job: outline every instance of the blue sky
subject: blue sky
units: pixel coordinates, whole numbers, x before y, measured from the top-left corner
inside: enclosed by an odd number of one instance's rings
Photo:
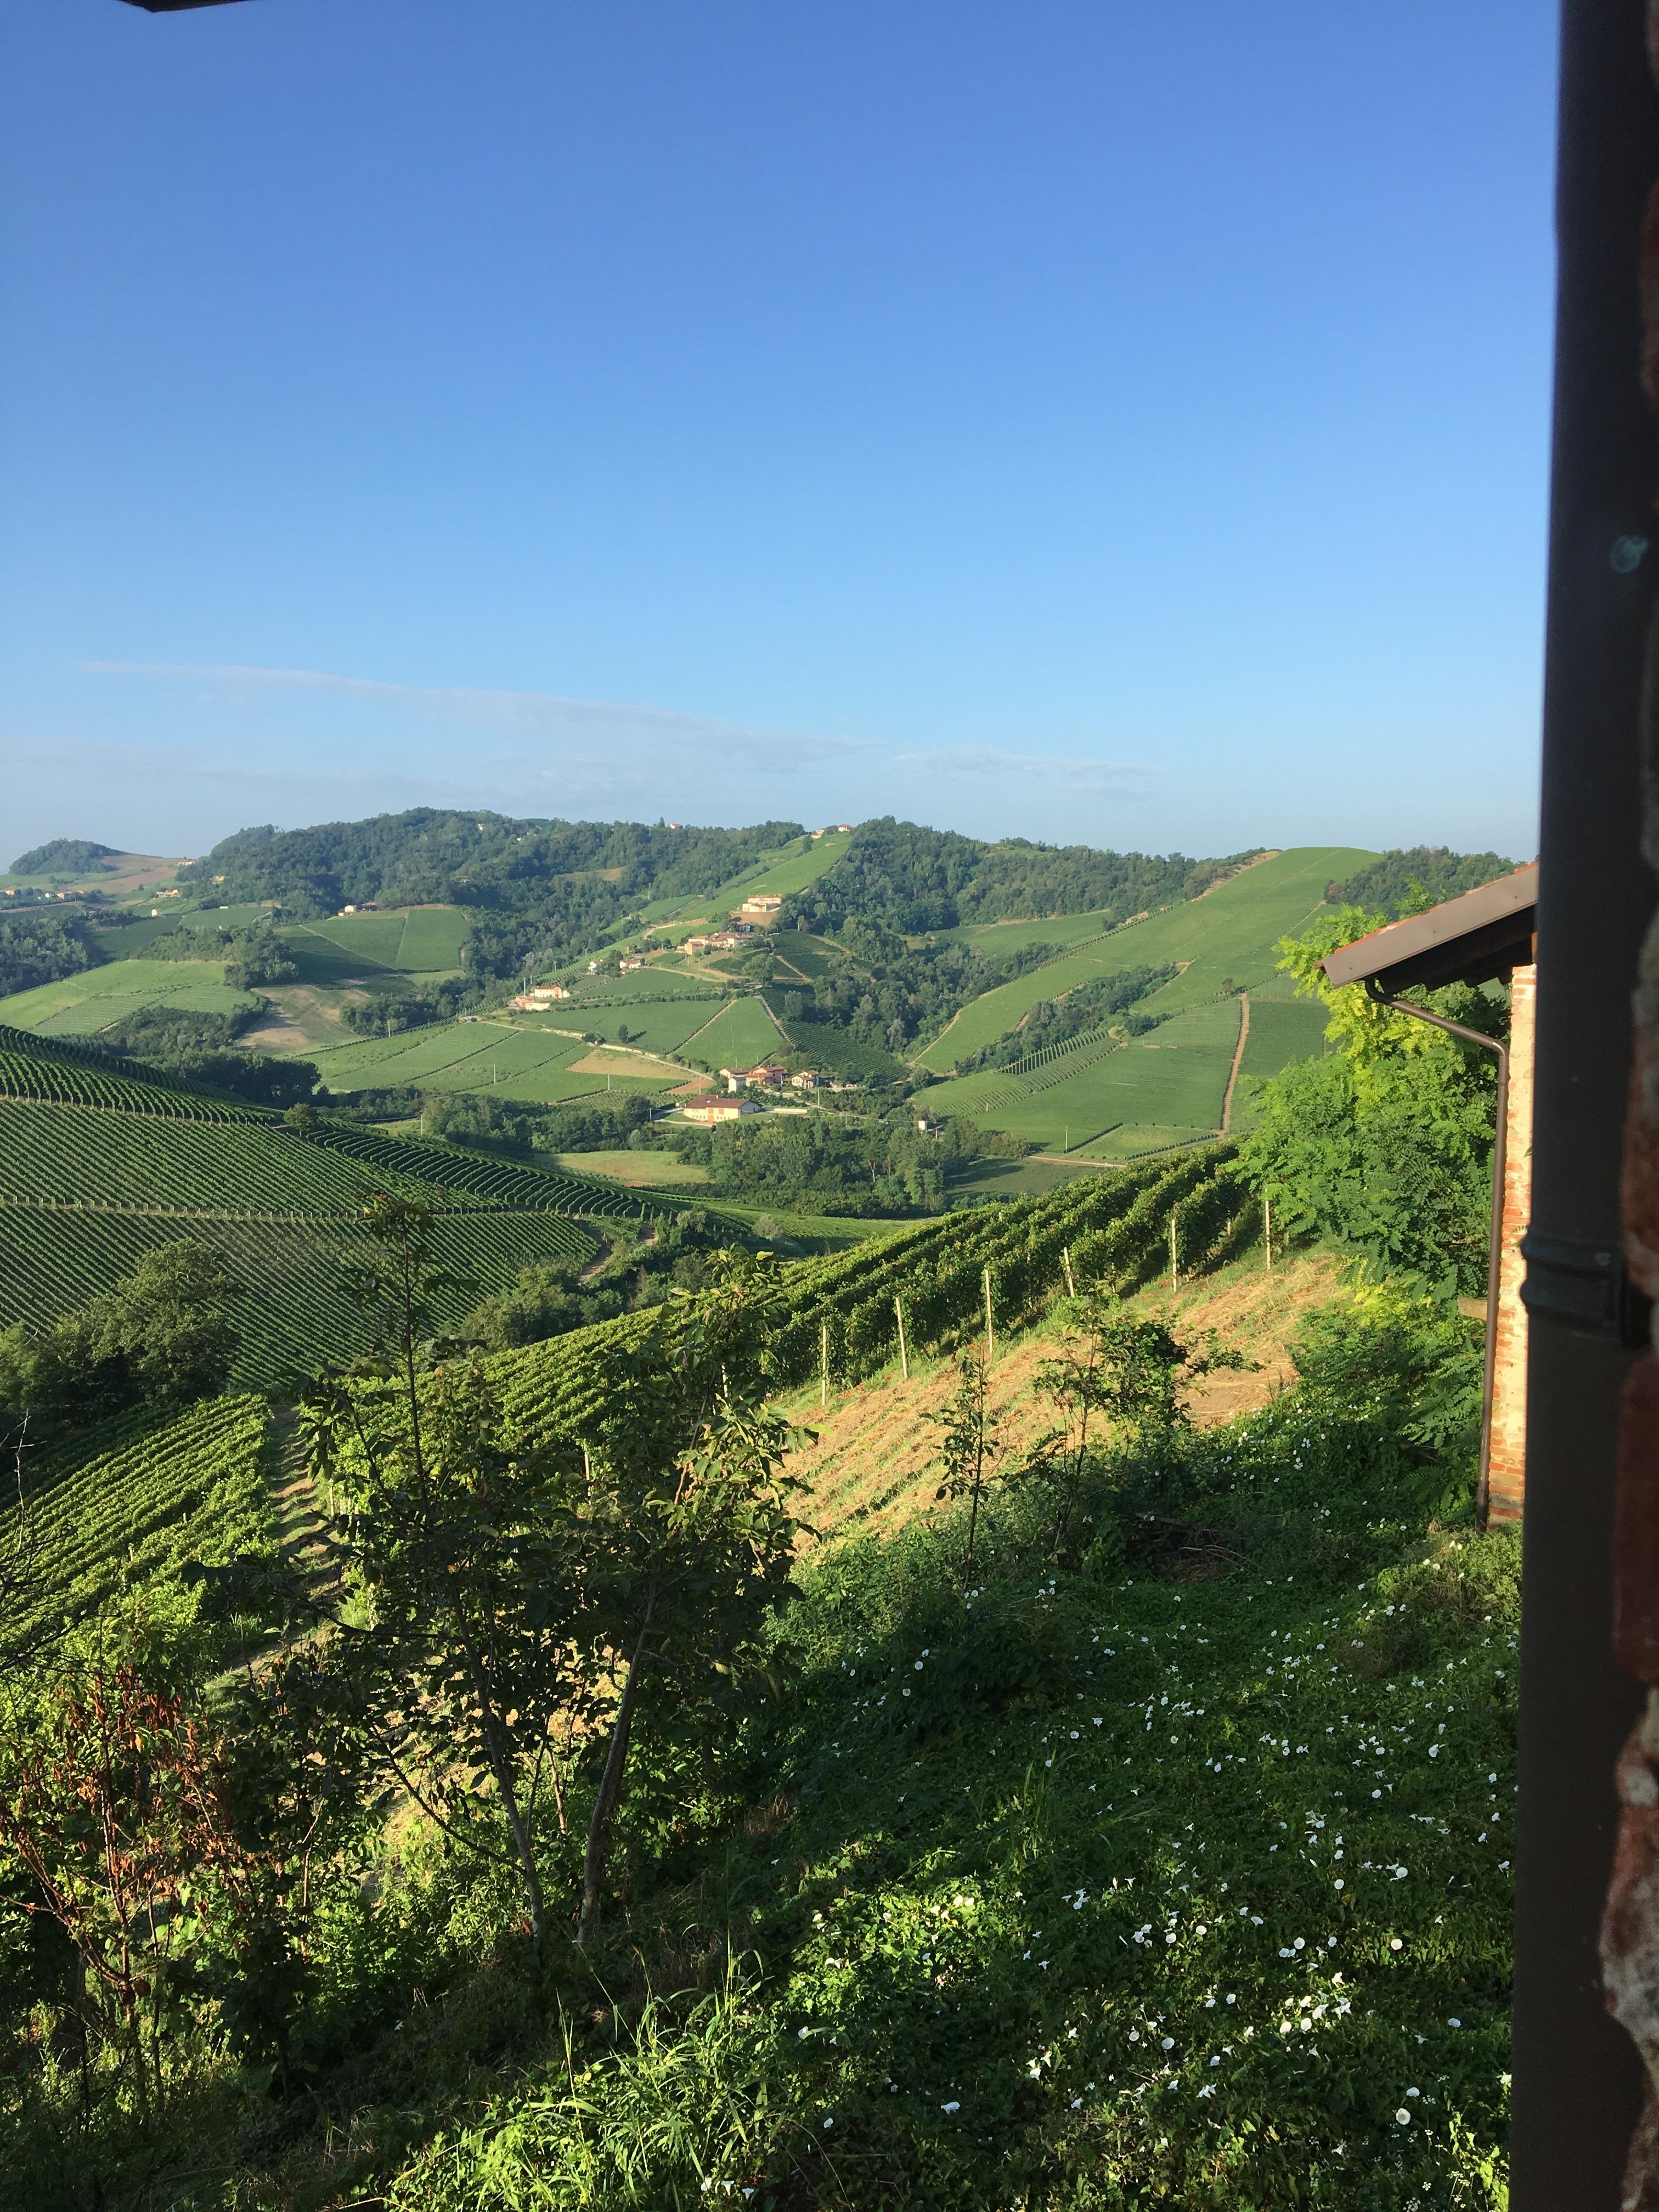
[[[1212,854],[1263,844],[1439,842],[1534,851],[1553,278],[1553,9],[1544,0],[1335,8],[1329,0],[273,0],[155,18],[112,0],[0,0],[0,856],[48,834],[191,853],[248,821],[292,824],[420,803],[711,821],[902,815],[972,832]]]

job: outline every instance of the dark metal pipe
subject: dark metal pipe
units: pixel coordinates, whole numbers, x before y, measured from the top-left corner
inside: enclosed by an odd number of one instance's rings
[[[1509,1083],[1509,1054],[1507,1044],[1413,1003],[1389,996],[1374,977],[1365,984],[1368,997],[1381,1006],[1416,1018],[1495,1054],[1498,1065],[1496,1123],[1492,1176],[1487,1285],[1486,1303],[1483,1403],[1476,1502],[1476,1527],[1484,1534],[1490,1515],[1489,1463],[1494,1387],[1498,1306],[1502,1248],[1502,1215],[1505,1170]]]
[[[1659,171],[1659,110],[1648,64],[1644,0],[1565,0],[1562,11],[1557,222],[1559,258],[1537,941],[1538,976],[1530,1240],[1595,1262],[1620,1250],[1619,1188],[1630,1055],[1630,991],[1655,892],[1638,848],[1644,805],[1638,755],[1644,640],[1654,599],[1656,428],[1642,386],[1641,248],[1645,204]],[[1632,2045],[1605,2012],[1596,1946],[1618,1814],[1613,1767],[1643,1698],[1612,1655],[1612,1527],[1620,1392],[1632,1356],[1613,1329],[1549,1303],[1531,1301],[1521,1675],[1510,2197],[1511,2212],[1609,2212],[1620,2203],[1626,2147],[1640,2109],[1642,2069]]]

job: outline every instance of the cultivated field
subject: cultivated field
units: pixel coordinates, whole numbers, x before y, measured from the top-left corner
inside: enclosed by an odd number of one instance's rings
[[[714,1072],[723,1066],[746,1066],[789,1050],[760,999],[750,997],[730,1001],[722,1011],[686,1038],[680,1048],[685,1056]]]
[[[583,1220],[633,1217],[677,1203],[639,1195],[599,1176],[522,1165],[457,1146],[327,1122],[307,1133],[288,1127],[280,1117],[199,1092],[183,1083],[137,1081],[125,1062],[81,1047],[43,1044],[15,1031],[0,1036],[0,1330],[19,1321],[39,1328],[111,1288],[148,1249],[187,1237],[216,1249],[244,1292],[234,1316],[244,1339],[234,1372],[239,1384],[265,1388],[349,1355],[365,1342],[366,1324],[349,1297],[342,1267],[361,1246],[360,1208],[376,1191],[398,1190],[434,1207],[443,1265],[476,1286],[446,1294],[442,1322],[453,1327],[487,1289],[508,1283],[529,1260],[597,1249]]]
[[[48,1036],[91,1036],[143,1007],[161,1006],[191,1012],[229,1015],[258,1006],[258,999],[226,985],[222,964],[216,962],[167,962],[139,958],[121,960],[0,1000],[0,1024]]]

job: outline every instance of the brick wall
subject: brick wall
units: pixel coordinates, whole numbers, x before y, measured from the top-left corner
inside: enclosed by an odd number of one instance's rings
[[[1510,1075],[1491,1435],[1488,1466],[1489,1516],[1492,1522],[1516,1522],[1522,1517],[1525,1489],[1528,1345],[1526,1310],[1519,1296],[1525,1267],[1519,1247],[1530,1219],[1531,1202],[1534,1043],[1536,967],[1516,968],[1511,977]]]

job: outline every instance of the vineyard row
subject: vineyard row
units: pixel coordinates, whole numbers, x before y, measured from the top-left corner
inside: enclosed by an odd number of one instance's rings
[[[874,1252],[803,1264],[787,1272],[767,1336],[769,1361],[777,1386],[795,1387],[822,1371],[829,1382],[857,1382],[898,1356],[898,1309],[902,1304],[907,1346],[935,1356],[950,1352],[984,1328],[988,1294],[996,1328],[1023,1327],[1073,1285],[1127,1293],[1157,1273],[1168,1257],[1173,1218],[1176,1264],[1186,1273],[1218,1266],[1255,1234],[1255,1201],[1227,1170],[1228,1153],[1214,1148],[1176,1162],[994,1209],[957,1214],[888,1240]],[[603,1402],[613,1356],[642,1342],[654,1317],[632,1315],[500,1358],[497,1373],[507,1409],[532,1436],[578,1433]]]

